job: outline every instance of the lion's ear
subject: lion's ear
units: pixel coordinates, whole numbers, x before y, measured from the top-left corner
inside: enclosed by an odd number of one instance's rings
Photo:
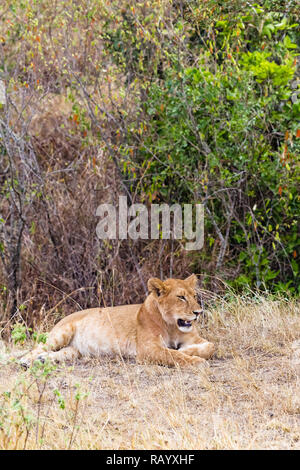
[[[193,288],[196,288],[198,281],[197,276],[194,274],[192,274],[192,275],[185,279],[185,282],[189,283]]]
[[[148,281],[148,289],[149,293],[153,293],[157,296],[159,296],[166,292],[166,288],[164,284],[160,279],[156,278],[150,278]]]

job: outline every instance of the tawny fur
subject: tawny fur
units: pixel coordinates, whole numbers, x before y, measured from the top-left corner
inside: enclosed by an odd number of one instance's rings
[[[57,362],[68,360],[73,360],[81,356],[120,355],[124,357],[136,357],[138,361],[173,366],[177,364],[181,366],[202,364],[206,359],[210,358],[214,351],[214,345],[199,336],[196,326],[196,319],[201,313],[201,308],[197,302],[195,289],[197,280],[196,276],[192,275],[185,280],[171,279],[164,281],[154,278],[148,281],[149,294],[143,304],[104,308],[94,308],[74,313],[61,320],[50,332],[45,345],[40,345],[21,360],[23,365],[29,366],[34,360],[48,358]]]

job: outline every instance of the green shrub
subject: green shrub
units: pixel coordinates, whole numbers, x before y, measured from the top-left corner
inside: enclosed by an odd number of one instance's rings
[[[191,255],[196,272],[203,271],[216,252],[213,270],[221,272],[237,287],[253,286],[275,290],[299,291],[299,266],[297,261],[299,249],[298,219],[300,210],[299,187],[299,125],[300,105],[298,99],[291,99],[293,91],[291,83],[295,76],[299,36],[299,29],[292,16],[287,18],[284,14],[259,5],[245,7],[242,14],[228,11],[226,6],[218,7],[210,19],[206,21],[205,10],[198,2],[190,2],[198,8],[177,26],[180,46],[170,53],[167,43],[163,78],[157,76],[149,86],[147,98],[140,108],[144,116],[143,133],[133,126],[123,151],[127,171],[130,156],[130,164],[144,176],[139,189],[141,197],[171,203],[203,203],[206,208],[206,246],[202,252]]]

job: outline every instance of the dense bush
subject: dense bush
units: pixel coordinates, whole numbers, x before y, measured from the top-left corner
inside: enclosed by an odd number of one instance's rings
[[[0,79],[5,86],[5,102],[0,111],[0,193],[0,251],[2,263],[0,278],[4,311],[32,318],[44,304],[47,311],[57,303],[61,308],[74,310],[75,305],[85,307],[101,303],[119,303],[138,300],[145,294],[147,277],[152,276],[183,276],[192,271],[202,275],[203,285],[216,289],[215,279],[220,278],[241,289],[247,286],[297,293],[299,289],[299,78],[299,26],[297,22],[297,1],[174,1],[92,0],[51,2],[47,0],[21,1],[3,0],[0,9]],[[119,194],[127,194],[129,201],[180,203],[203,203],[205,207],[205,247],[199,252],[186,253],[180,243],[171,240],[98,242],[96,235],[96,206],[102,202],[117,202]]]
[[[166,31],[167,41],[160,60],[162,70],[148,86],[146,99],[139,109],[144,118],[143,126],[132,128],[128,148],[134,156],[133,163],[139,163],[143,177],[142,191],[153,201],[153,193],[161,201],[202,202],[206,208],[206,248],[200,255],[193,255],[194,268],[207,265],[213,253],[217,253],[213,269],[228,272],[234,286],[248,285],[293,292],[299,288],[299,268],[297,261],[299,246],[299,125],[300,105],[294,89],[297,85],[296,76],[299,39],[299,29],[294,16],[274,9],[274,2],[250,5],[232,1],[230,6],[218,6],[216,2],[205,2],[210,4],[203,7],[199,2],[181,2],[182,14],[173,18],[172,30]],[[209,5],[212,9],[208,16]]]

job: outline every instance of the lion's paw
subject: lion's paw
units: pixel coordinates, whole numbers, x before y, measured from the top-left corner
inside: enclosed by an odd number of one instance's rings
[[[18,361],[20,366],[24,369],[26,370],[30,367],[32,362],[30,357],[26,357],[26,356],[22,358]]]

